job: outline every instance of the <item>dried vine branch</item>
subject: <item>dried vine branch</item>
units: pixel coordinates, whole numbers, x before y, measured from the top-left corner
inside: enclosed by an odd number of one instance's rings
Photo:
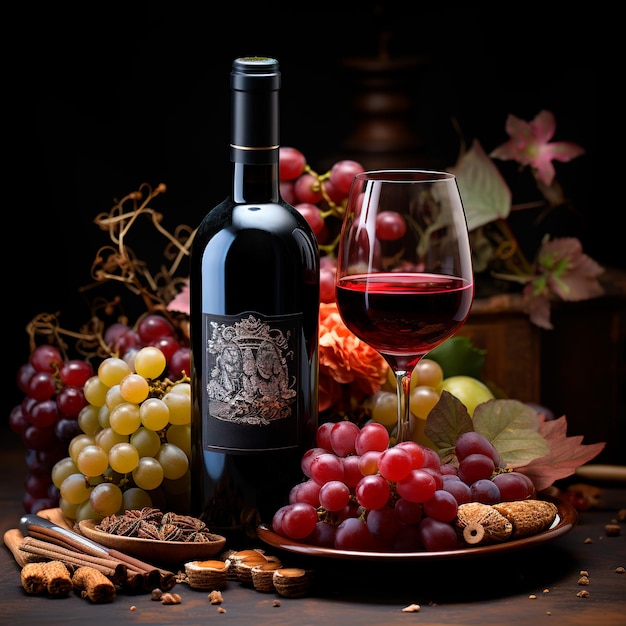
[[[137,190],[131,192],[115,202],[110,211],[98,214],[93,222],[101,229],[107,233],[112,243],[99,247],[89,270],[94,282],[77,289],[81,295],[107,283],[120,283],[131,293],[142,298],[147,313],[158,311],[167,316],[183,335],[188,334],[188,322],[167,310],[167,305],[188,281],[187,271],[179,276],[183,261],[189,257],[195,231],[185,224],[177,225],[173,232],[169,232],[162,224],[164,216],[150,206],[153,200],[167,190],[165,184],[159,184],[153,189],[148,183],[142,183]],[[32,352],[42,337],[49,343],[57,345],[66,358],[69,347],[68,340],[74,340],[76,351],[85,358],[97,357],[104,358],[111,353],[103,338],[105,325],[100,316],[112,317],[120,308],[122,299],[118,293],[109,298],[96,296],[89,301],[91,316],[88,322],[78,331],[63,329],[59,322],[60,313],[39,313],[27,326],[26,330],[30,338],[30,348]],[[166,240],[162,255],[163,261],[158,264],[156,271],[152,271],[148,263],[138,257],[128,244],[129,234],[137,232],[140,217],[146,218],[151,226]],[[120,314],[117,320],[128,325],[128,319]],[[145,239],[146,235],[143,231],[140,236]]]

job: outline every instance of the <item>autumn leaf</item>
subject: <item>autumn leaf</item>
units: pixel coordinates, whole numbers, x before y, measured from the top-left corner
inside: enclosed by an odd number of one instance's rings
[[[567,424],[565,416],[552,420],[546,420],[542,413],[539,417],[539,424],[538,433],[546,439],[549,445],[549,454],[533,459],[524,465],[512,465],[511,468],[530,477],[538,491],[548,488],[557,480],[573,475],[577,467],[585,464],[599,454],[604,448],[607,443],[582,444],[583,436],[567,436]]]
[[[538,414],[534,408],[517,400],[491,400],[476,407],[473,416],[473,429],[485,436],[497,449],[502,461],[507,467],[513,465],[523,465],[536,458],[548,454],[550,449],[547,441],[538,430],[540,422]]]
[[[474,430],[471,418],[464,404],[449,392],[443,390],[437,403],[430,412],[427,418],[424,433],[436,447],[443,464],[456,459],[455,452],[455,443],[458,436],[463,433]]]
[[[557,480],[567,477],[575,473],[576,468],[593,459],[605,447],[606,443],[582,444],[583,436],[567,436],[567,422],[565,416],[552,420],[546,420],[545,414],[539,413],[532,407],[518,400],[490,400],[477,406],[471,419],[465,406],[455,396],[443,390],[440,399],[428,416],[424,432],[435,446],[443,463],[458,464],[455,453],[455,441],[460,434],[473,430],[482,434],[496,447],[506,469],[518,471],[530,477],[538,491],[548,488]]]
[[[539,419],[536,410],[517,400],[490,400],[477,406],[471,419],[466,408],[453,394],[443,391],[439,401],[429,414],[424,433],[436,447],[442,461],[456,463],[455,444],[457,437],[464,432],[473,430],[485,436],[497,449],[503,462],[508,465],[512,463],[522,465],[549,452],[548,442],[538,431]]]
[[[469,231],[473,231],[479,227],[498,219],[507,219],[511,209],[511,192],[506,182],[493,162],[485,152],[478,141],[474,140],[470,149],[460,156],[457,162],[450,170],[456,176],[458,185],[463,201]]]

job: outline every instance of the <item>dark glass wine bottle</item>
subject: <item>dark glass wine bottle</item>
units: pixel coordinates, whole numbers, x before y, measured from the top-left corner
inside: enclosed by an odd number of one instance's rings
[[[254,540],[259,522],[269,523],[275,511],[288,501],[289,490],[303,478],[300,465],[303,453],[313,445],[317,423],[319,315],[319,252],[314,234],[301,214],[281,198],[279,188],[279,92],[281,77],[277,60],[264,57],[245,57],[234,60],[231,73],[231,136],[230,157],[233,164],[231,196],[209,211],[197,229],[191,252],[190,292],[191,304],[190,320],[192,387],[192,513],[202,519],[213,532],[241,540]]]

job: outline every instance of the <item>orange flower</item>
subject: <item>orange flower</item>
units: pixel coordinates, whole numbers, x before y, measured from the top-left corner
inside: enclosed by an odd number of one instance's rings
[[[334,302],[320,304],[319,363],[319,410],[324,411],[341,401],[343,396],[342,385],[349,385],[359,401],[381,389],[387,378],[388,364],[378,352],[355,336],[344,324]]]

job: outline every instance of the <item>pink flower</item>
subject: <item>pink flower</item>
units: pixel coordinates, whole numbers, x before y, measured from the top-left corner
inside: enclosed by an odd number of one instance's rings
[[[523,293],[529,307],[530,321],[543,328],[552,329],[553,327],[550,321],[550,298],[552,294],[565,301],[578,301],[600,296],[605,292],[597,277],[604,272],[604,268],[584,253],[580,241],[576,238],[559,238],[543,242],[536,259],[536,275],[529,278]]]
[[[190,313],[190,303],[189,286],[188,281],[182,288],[180,292],[167,304],[167,309],[171,311],[175,311],[189,315]]]
[[[578,156],[584,154],[584,148],[572,142],[550,142],[556,130],[556,121],[554,116],[550,111],[542,110],[531,122],[527,122],[509,113],[506,122],[506,131],[510,138],[507,142],[494,149],[489,155],[493,158],[498,158],[504,160],[514,160],[523,165],[527,165],[531,167],[536,178],[549,187],[555,178],[555,170],[552,160],[567,162]]]

